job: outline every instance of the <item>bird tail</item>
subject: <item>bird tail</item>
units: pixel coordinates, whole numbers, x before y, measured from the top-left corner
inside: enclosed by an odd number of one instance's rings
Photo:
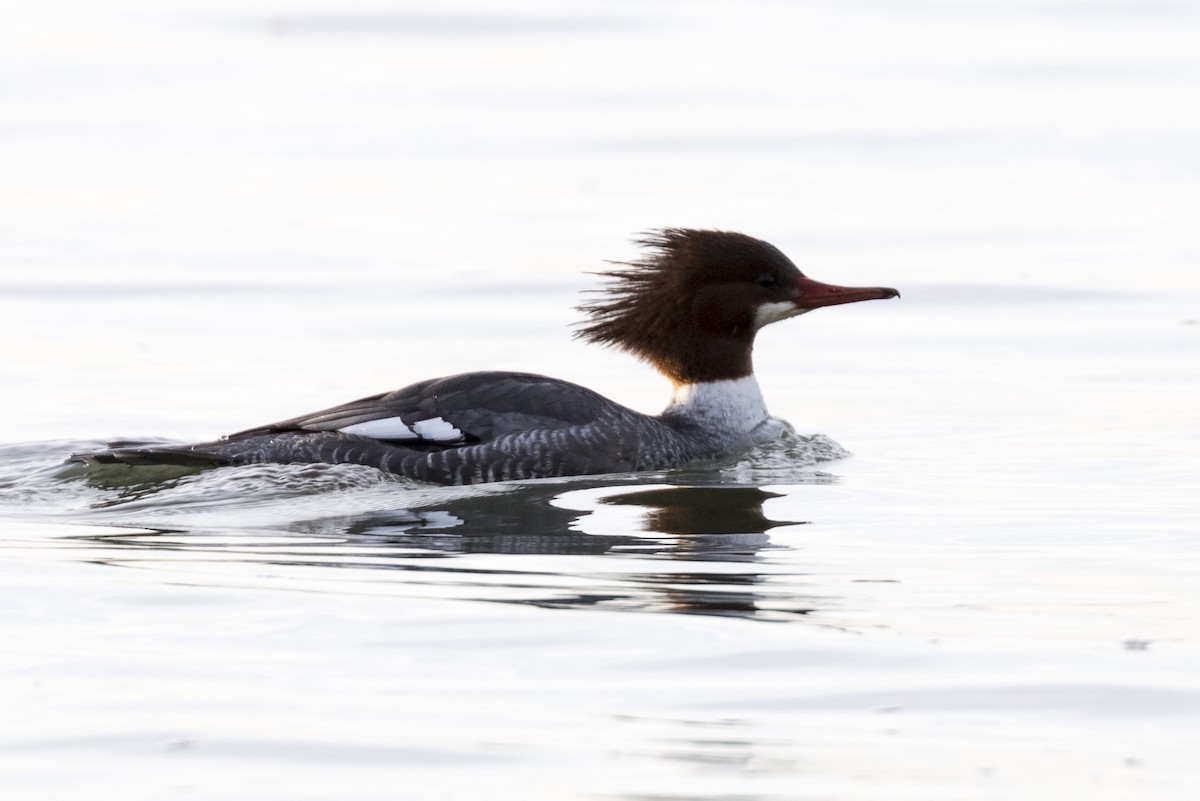
[[[123,465],[131,467],[156,466],[171,466],[195,469],[204,469],[229,465],[233,462],[224,456],[198,450],[192,445],[175,445],[163,442],[133,442],[124,441],[108,443],[105,449],[71,454],[67,462],[86,466],[113,465]]]

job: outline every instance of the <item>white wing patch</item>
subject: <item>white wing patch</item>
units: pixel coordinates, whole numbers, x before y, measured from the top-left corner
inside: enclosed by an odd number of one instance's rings
[[[338,429],[339,432],[384,440],[408,440],[421,439],[437,442],[453,442],[463,439],[463,433],[452,425],[439,417],[417,421],[410,426],[398,417],[390,417],[354,424]]]
[[[441,442],[457,441],[463,438],[462,432],[452,425],[438,417],[414,422],[413,427],[418,435],[425,439]]]
[[[377,439],[396,440],[415,439],[420,436],[410,428],[398,417],[392,417],[373,420],[344,427],[337,430],[344,433],[357,435]]]

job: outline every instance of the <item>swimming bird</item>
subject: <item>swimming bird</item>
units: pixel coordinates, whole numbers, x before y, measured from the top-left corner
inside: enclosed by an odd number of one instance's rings
[[[899,296],[891,287],[838,287],[807,278],[776,246],[737,232],[666,227],[648,232],[635,241],[645,249],[641,258],[599,273],[607,280],[595,298],[577,307],[586,317],[574,334],[584,341],[621,349],[649,363],[671,383],[673,395],[662,414],[641,414],[578,384],[530,373],[487,371],[441,377],[198,444],[122,447],[71,456],[85,464],[168,465],[199,468],[258,463],[354,463],[428,482],[451,484],[669,469],[697,461],[726,458],[780,436],[787,426],[769,415],[752,367],[754,337],[764,326],[826,306]]]

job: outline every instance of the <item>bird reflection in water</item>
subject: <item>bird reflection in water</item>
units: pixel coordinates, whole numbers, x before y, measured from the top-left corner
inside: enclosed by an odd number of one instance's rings
[[[671,487],[637,491],[608,496],[600,501],[605,504],[645,508],[644,531],[663,537],[658,553],[689,562],[759,562],[763,550],[781,547],[772,544],[766,532],[775,527],[800,524],[792,521],[772,521],[765,516],[762,506],[765,501],[782,495],[748,487]],[[762,612],[759,606],[767,576],[755,571],[715,571],[689,570],[685,572],[646,573],[629,577],[649,591],[660,593],[668,612],[754,617]],[[811,606],[792,606],[790,614],[801,615],[812,611]]]
[[[772,543],[767,531],[799,522],[768,519],[762,505],[779,494],[744,486],[599,486],[593,482],[533,482],[508,489],[438,500],[435,493],[425,505],[287,523],[284,537],[277,527],[258,539],[254,530],[175,530],[89,536],[90,542],[121,551],[101,561],[147,567],[156,551],[171,550],[170,567],[180,568],[182,551],[202,562],[220,553],[221,560],[306,568],[305,581],[312,583],[312,567],[394,571],[407,594],[524,604],[550,608],[585,608],[730,616],[772,620],[794,620],[813,611],[817,599],[803,594],[803,576],[769,554],[789,548]],[[326,576],[344,586],[345,574]],[[628,511],[642,511],[632,525]],[[275,570],[274,583],[287,577]]]

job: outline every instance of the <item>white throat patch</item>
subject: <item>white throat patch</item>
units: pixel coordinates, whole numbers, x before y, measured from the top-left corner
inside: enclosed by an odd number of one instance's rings
[[[756,309],[754,322],[755,330],[759,330],[766,325],[796,316],[807,311],[798,307],[791,300],[762,304]]]

